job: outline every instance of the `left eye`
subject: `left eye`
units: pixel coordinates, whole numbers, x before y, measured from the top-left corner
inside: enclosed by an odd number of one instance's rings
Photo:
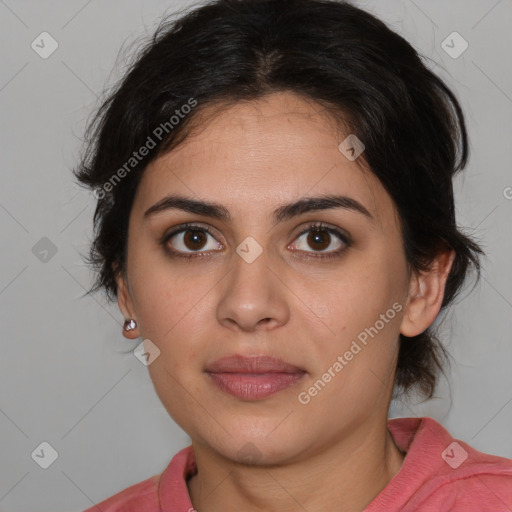
[[[294,244],[294,248],[303,251],[310,252],[338,252],[343,246],[349,244],[345,236],[333,228],[321,227],[313,226],[302,232],[297,239],[299,242]],[[308,251],[307,246],[313,249],[313,251]],[[325,250],[330,248],[330,251]]]

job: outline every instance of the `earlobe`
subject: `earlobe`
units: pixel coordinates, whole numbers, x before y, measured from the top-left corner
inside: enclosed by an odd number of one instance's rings
[[[422,333],[433,323],[441,308],[443,300],[446,282],[450,272],[455,256],[455,250],[449,250],[438,254],[431,266],[430,270],[414,274],[410,283],[409,299],[400,328],[400,333],[408,337],[416,336]]]
[[[123,334],[127,337],[131,339],[132,339],[132,335],[127,335],[127,333],[130,333],[136,329],[137,329],[137,323],[132,319],[126,319],[123,326]]]
[[[127,281],[125,276],[118,274],[118,278],[116,276],[117,288],[118,306],[125,319],[122,332],[125,337],[129,339],[135,339],[141,336],[137,325],[135,312],[131,295]]]

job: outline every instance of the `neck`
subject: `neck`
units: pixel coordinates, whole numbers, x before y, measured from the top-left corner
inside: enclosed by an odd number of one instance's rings
[[[284,512],[302,510],[313,512],[325,511],[326,507],[341,512],[359,512],[366,507],[400,470],[404,456],[397,447],[386,427],[381,424],[369,430],[359,429],[335,444],[316,450],[314,454],[279,465],[268,466],[244,465],[236,462],[193,442],[198,472],[188,482],[189,491],[194,508],[200,512],[217,512],[223,510],[243,510],[249,512],[265,510]]]

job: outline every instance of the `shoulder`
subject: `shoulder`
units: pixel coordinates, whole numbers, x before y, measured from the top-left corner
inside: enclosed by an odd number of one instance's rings
[[[445,466],[444,470],[432,475],[430,482],[415,496],[414,503],[420,510],[428,506],[427,510],[447,510],[455,512],[467,512],[471,511],[486,512],[512,511],[512,460],[480,452],[462,441],[458,440],[450,443],[441,454]]]
[[[424,493],[417,496],[404,511],[422,510],[426,511],[475,512],[507,512],[512,510],[512,463],[508,469],[502,468],[477,469],[470,475],[461,474],[435,482],[431,489]]]
[[[191,445],[184,448],[175,454],[164,471],[145,480],[129,487],[84,511],[85,512],[159,512],[163,509],[170,512],[176,510],[187,510],[192,509],[186,481],[188,477],[197,471],[194,452]]]
[[[467,512],[471,511],[486,512],[508,511],[512,509],[512,460],[478,451],[464,441],[453,438],[447,430],[432,418],[407,418],[391,421],[389,426],[393,436],[406,445],[408,452],[403,468],[402,483],[410,482],[410,494],[403,512],[412,510]]]
[[[158,496],[158,487],[160,475],[155,475],[147,479],[131,486],[125,489],[84,511],[85,512],[96,512],[100,510],[103,512],[139,512],[143,510],[146,512],[157,512],[160,510]]]

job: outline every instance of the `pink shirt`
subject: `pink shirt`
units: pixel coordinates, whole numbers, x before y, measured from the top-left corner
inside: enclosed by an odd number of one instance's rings
[[[456,441],[435,419],[425,418],[399,418],[388,421],[388,427],[397,445],[407,453],[402,468],[363,512],[449,512],[512,512],[512,460],[479,452],[462,441]],[[185,480],[197,471],[192,446],[188,446],[176,454],[162,474],[151,477],[120,492],[95,506],[89,508],[85,512],[182,512],[194,512]]]

